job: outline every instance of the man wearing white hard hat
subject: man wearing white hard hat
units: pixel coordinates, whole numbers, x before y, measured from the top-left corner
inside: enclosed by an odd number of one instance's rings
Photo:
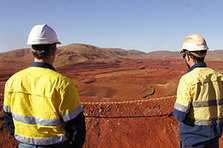
[[[52,147],[67,147],[65,148],[74,147],[82,147],[85,137],[85,119],[83,113],[83,109],[80,104],[79,96],[76,88],[72,80],[57,72],[53,66],[57,49],[57,44],[60,44],[56,33],[52,28],[45,24],[43,25],[35,25],[30,32],[27,43],[32,46],[32,51],[34,58],[34,60],[31,66],[18,72],[9,78],[5,84],[4,101],[3,108],[5,115],[5,124],[11,133],[19,143],[19,148],[45,147],[43,148]]]
[[[174,110],[173,114],[180,124],[180,130],[179,128],[180,137],[180,141],[181,147],[186,148],[219,148],[219,138],[222,133],[223,111],[223,75],[220,73],[208,67],[204,61],[208,48],[205,39],[201,35],[197,34],[193,34],[186,37],[184,41],[180,52],[188,68],[188,72],[182,76],[179,82],[177,93],[177,98],[174,106]]]

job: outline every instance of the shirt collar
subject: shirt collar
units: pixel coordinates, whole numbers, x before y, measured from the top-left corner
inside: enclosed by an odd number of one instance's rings
[[[201,63],[197,63],[195,64],[191,67],[190,68],[188,71],[189,72],[198,67],[207,67],[207,64],[203,62]]]
[[[35,67],[48,68],[55,71],[55,68],[51,65],[47,63],[41,62],[32,62],[31,67]]]

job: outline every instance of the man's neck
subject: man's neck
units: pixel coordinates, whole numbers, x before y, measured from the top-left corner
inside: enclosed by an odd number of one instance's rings
[[[190,68],[197,63],[193,62],[189,62],[191,63],[188,63]]]
[[[206,65],[206,63],[204,62],[191,62],[193,63],[189,63],[190,68],[194,66],[195,64],[198,65]]]
[[[52,64],[53,63],[48,60],[46,60],[34,58],[34,62],[38,62],[45,63],[52,65]]]

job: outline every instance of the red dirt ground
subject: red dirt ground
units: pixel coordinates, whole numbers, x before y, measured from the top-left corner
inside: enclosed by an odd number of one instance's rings
[[[178,132],[177,123],[173,118],[168,116],[172,110],[175,99],[174,95],[175,95],[179,77],[185,73],[186,69],[183,62],[178,59],[160,59],[146,58],[139,60],[135,59],[127,60],[123,60],[117,63],[99,63],[93,64],[87,63],[64,67],[59,67],[58,71],[72,78],[76,83],[80,93],[82,103],[84,107],[85,111],[87,127],[87,136],[85,144],[85,148],[102,148],[106,147],[123,148],[139,148],[144,147],[167,148],[174,148],[178,147]],[[16,147],[16,143],[6,132],[2,125],[2,99],[0,99],[0,147],[7,148]],[[24,65],[19,67],[8,67],[0,64],[1,71],[0,78],[0,98],[3,98],[3,90],[5,81],[15,72],[24,67]],[[223,62],[219,61],[210,61],[208,65],[222,71],[222,66]]]

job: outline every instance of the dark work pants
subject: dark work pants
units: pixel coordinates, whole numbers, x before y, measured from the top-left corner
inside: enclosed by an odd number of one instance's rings
[[[194,145],[191,146],[191,145],[184,144],[183,142],[180,142],[180,147],[183,148],[219,148],[219,138],[217,138],[207,141]]]

